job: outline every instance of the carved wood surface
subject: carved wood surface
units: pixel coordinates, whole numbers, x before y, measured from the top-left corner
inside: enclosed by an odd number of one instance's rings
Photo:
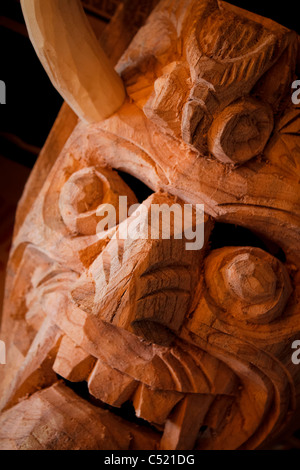
[[[299,319],[299,153],[300,109],[291,103],[290,85],[297,76],[299,36],[275,23],[221,1],[162,0],[116,66],[126,85],[128,96],[120,110],[104,121],[93,124],[78,123],[43,183],[32,191],[29,205],[21,205],[7,276],[6,300],[2,333],[8,345],[8,365],[1,370],[0,448],[194,449],[254,449],[269,445],[284,432],[294,428],[300,416],[300,368],[291,362],[291,343],[300,336]],[[146,229],[152,204],[171,205],[180,205],[195,204],[205,204],[203,249],[187,252],[184,237],[178,240],[172,223],[169,239],[152,239]],[[119,213],[117,223],[110,232],[96,233],[99,220],[98,208],[109,202],[117,207],[119,196],[127,196],[129,206],[138,200],[116,170],[129,173],[154,190],[144,203],[145,211],[136,211],[125,220]],[[211,245],[219,221],[245,227],[266,241],[264,249],[241,242],[237,247],[224,242],[218,250]],[[121,239],[125,224],[135,228],[138,221],[146,236],[138,239]],[[117,409],[120,414],[130,401],[133,417],[145,420],[136,425],[114,416]],[[73,383],[85,384],[86,399],[77,397]],[[279,246],[284,256],[275,257],[271,245]],[[46,436],[42,428],[51,415],[50,426]],[[88,419],[90,436],[82,433]]]
[[[111,116],[122,104],[125,97],[125,92],[123,84],[101,47],[85,15],[80,0],[67,0],[63,3],[59,0],[21,0],[22,9],[31,41],[53,84],[80,118],[88,122],[96,122]]]

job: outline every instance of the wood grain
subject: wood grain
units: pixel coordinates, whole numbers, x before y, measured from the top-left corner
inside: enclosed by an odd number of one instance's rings
[[[211,0],[162,0],[124,53],[117,66],[129,95],[120,109],[104,121],[93,124],[78,123],[54,163],[39,161],[44,183],[37,183],[37,174],[27,187],[30,204],[21,204],[8,270],[5,308],[2,332],[8,346],[8,368],[1,370],[0,392],[2,397],[0,444],[3,448],[77,448],[189,450],[256,449],[268,447],[283,434],[291,432],[300,418],[300,368],[291,362],[293,340],[299,340],[299,273],[300,257],[299,188],[300,108],[290,101],[290,87],[299,67],[299,36],[272,21],[222,2]],[[153,239],[147,230],[153,205],[191,205],[194,229],[196,204],[204,204],[204,243],[201,250],[186,251],[186,233],[178,239],[174,221],[170,223],[170,236]],[[97,208],[109,202],[117,208],[119,196],[127,196],[127,210],[138,198],[117,171],[132,174],[154,191],[129,217],[118,217],[110,230],[98,232]],[[220,222],[247,228],[238,242],[222,239]],[[81,399],[73,391],[75,381],[85,388],[87,398]],[[126,227],[143,237],[121,237]],[[49,433],[44,432],[45,415],[50,417]],[[116,418],[115,413],[130,415],[128,421]],[[90,421],[88,436],[81,430]]]

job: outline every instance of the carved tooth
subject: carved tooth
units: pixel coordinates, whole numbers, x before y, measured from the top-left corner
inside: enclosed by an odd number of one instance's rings
[[[137,416],[152,423],[163,425],[174,407],[184,396],[183,394],[171,391],[166,391],[152,390],[144,384],[140,384],[133,398],[133,404]]]
[[[177,450],[192,449],[194,446],[199,432],[206,415],[215,398],[211,395],[203,395],[193,394],[191,395],[187,395],[176,407],[170,418],[166,422],[164,433],[161,442],[161,449],[166,450]]]
[[[69,337],[65,335],[62,339],[55,361],[53,366],[53,370],[59,375],[67,380],[71,382],[81,382],[87,379],[94,366],[96,359],[87,353],[81,348],[74,343]]]
[[[88,380],[89,392],[96,398],[114,407],[119,407],[131,398],[139,383],[129,376],[118,371],[110,367],[100,360],[98,360],[94,369]]]

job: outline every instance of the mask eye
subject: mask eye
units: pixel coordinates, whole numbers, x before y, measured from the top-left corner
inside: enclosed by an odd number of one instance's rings
[[[262,153],[268,141],[273,129],[274,124],[273,113],[269,106],[252,98],[248,97],[238,101],[225,108],[215,119],[208,133],[208,146],[209,150],[217,159],[223,163],[236,164],[241,164]]]
[[[97,216],[98,210],[101,205],[111,204],[117,209],[117,221],[119,217],[118,211],[119,195],[127,195],[128,199],[128,206],[137,202],[135,196],[125,183],[121,179],[115,171],[101,168],[99,171],[94,167],[90,167],[75,172],[64,185],[61,191],[59,202],[60,213],[65,224],[73,234],[88,235],[96,235],[97,225],[102,218]]]
[[[240,320],[260,324],[270,323],[282,314],[292,291],[289,276],[283,264],[275,258],[258,248],[243,248],[229,247],[213,251],[206,261],[205,280],[210,296],[222,311]]]

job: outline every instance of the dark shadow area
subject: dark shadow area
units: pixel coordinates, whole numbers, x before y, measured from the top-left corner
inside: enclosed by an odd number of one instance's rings
[[[119,408],[114,407],[107,404],[101,401],[90,395],[87,382],[74,383],[66,380],[59,376],[57,377],[62,380],[68,388],[72,389],[79,397],[87,401],[93,405],[102,409],[107,410],[130,423],[133,423],[143,427],[151,429],[157,432],[157,429],[148,422],[136,416],[134,408],[132,402],[128,401]]]
[[[247,246],[259,248],[271,254],[282,262],[286,262],[286,257],[282,249],[278,245],[255,233],[243,227],[229,224],[220,223],[216,223],[215,227],[212,233],[210,240],[211,249],[216,249],[228,246],[238,246],[245,247]]]
[[[117,171],[119,175],[123,180],[135,194],[137,198],[139,203],[141,203],[147,199],[152,193],[153,195],[153,191],[141,181],[129,174],[121,171]]]
[[[299,24],[299,4],[293,0],[288,0],[284,2],[280,2],[256,0],[228,0],[227,4],[228,3],[257,14],[268,18],[273,20],[286,27],[300,33]]]

